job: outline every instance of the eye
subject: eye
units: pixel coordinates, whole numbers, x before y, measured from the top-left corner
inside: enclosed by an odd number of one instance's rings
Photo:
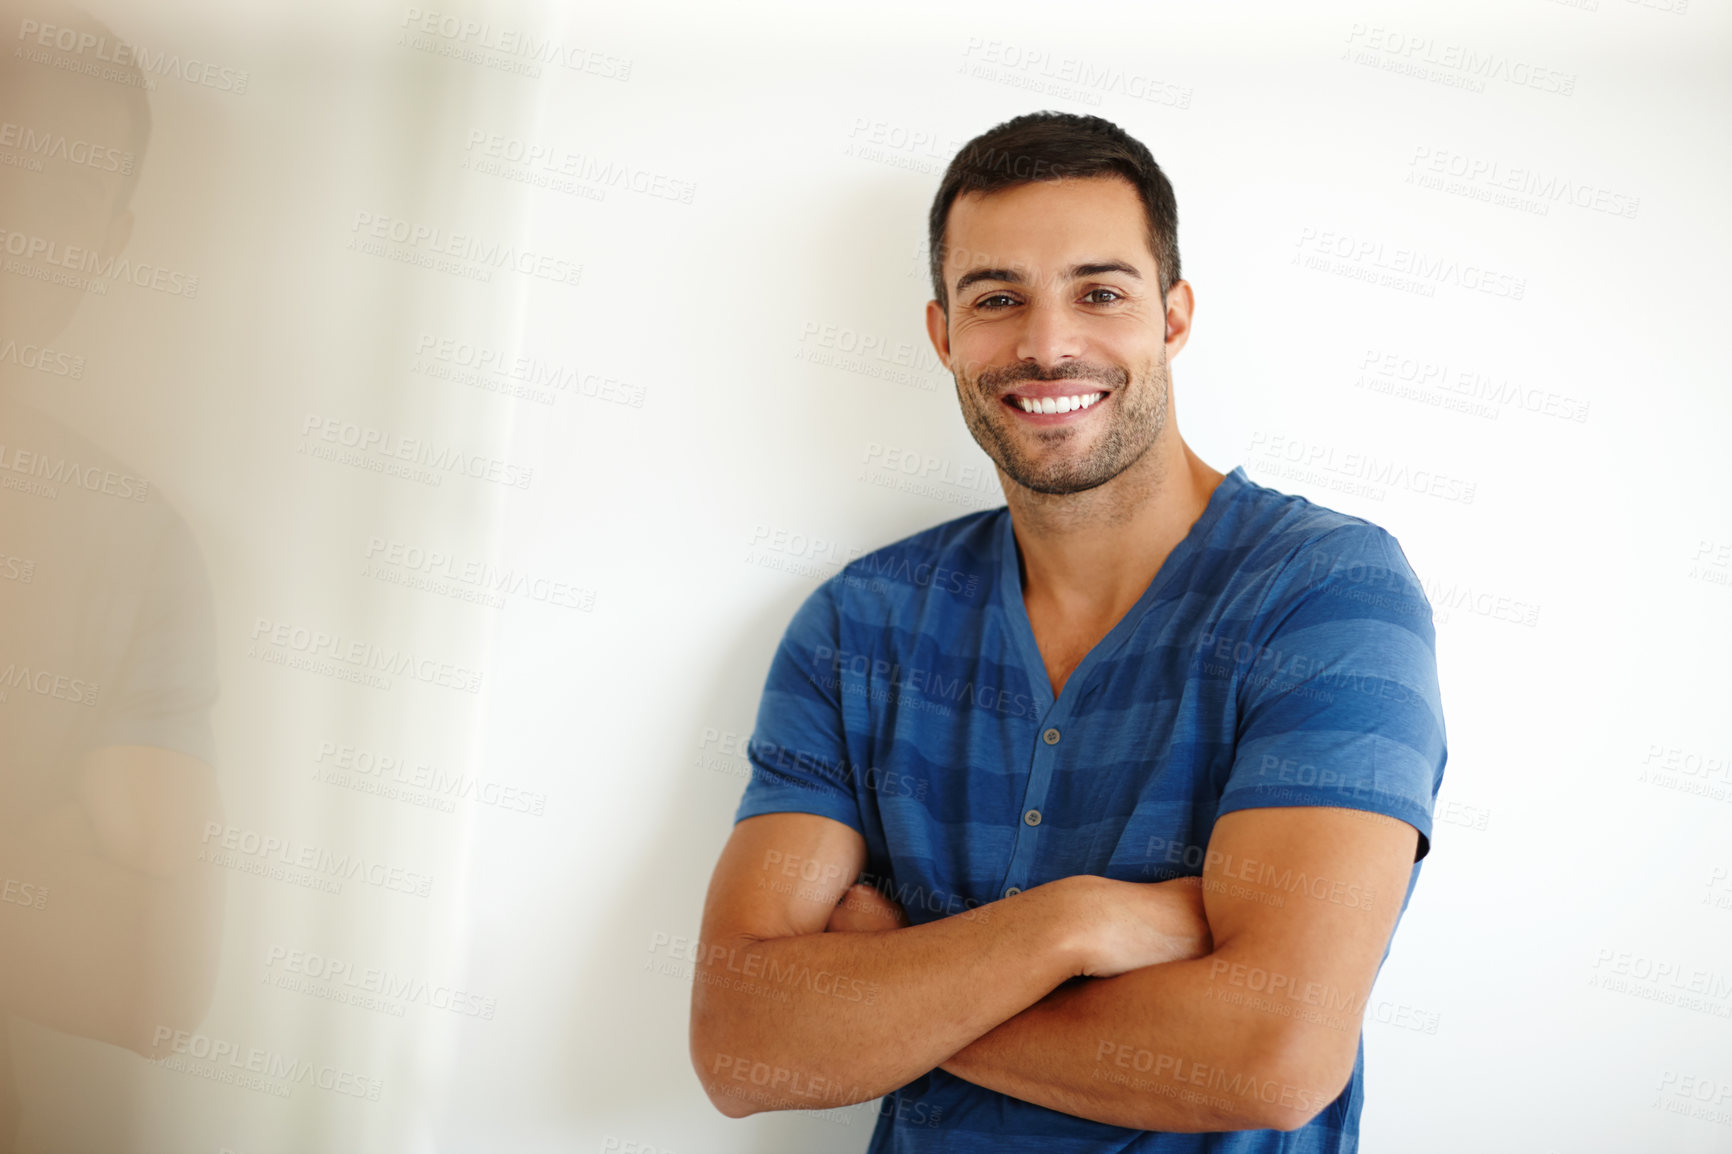
[[[991,311],[1007,306],[991,304],[994,301],[1002,301],[1014,303],[1014,299],[1007,294],[997,293],[984,298],[977,302],[976,307]]]
[[[1084,295],[1085,299],[1096,296],[1099,294],[1105,294],[1114,299],[1098,301],[1097,303],[1109,304],[1114,303],[1118,300],[1124,299],[1122,295],[1111,289],[1105,288],[1097,288]]]

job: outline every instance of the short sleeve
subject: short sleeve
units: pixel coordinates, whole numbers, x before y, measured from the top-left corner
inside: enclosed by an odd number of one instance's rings
[[[1413,825],[1419,833],[1417,860],[1429,852],[1433,810],[1446,759],[1446,742],[1437,673],[1434,626],[1428,599],[1394,537],[1374,525],[1360,523],[1332,531],[1305,546],[1280,572],[1255,622],[1254,639],[1237,655],[1239,724],[1233,761],[1218,813],[1258,807],[1331,806],[1382,813]]]
[[[841,639],[841,612],[836,600],[838,580],[833,578],[814,591],[795,613],[773,657],[747,752],[752,772],[734,820],[775,812],[803,812],[829,817],[862,832],[863,826],[844,730],[838,669],[846,654]]]
[[[216,671],[214,612],[210,583],[201,553],[185,523],[176,515],[168,518],[140,575],[136,614],[110,694],[88,740],[89,746],[142,745],[179,751],[213,766],[216,761],[210,714],[219,693]]]

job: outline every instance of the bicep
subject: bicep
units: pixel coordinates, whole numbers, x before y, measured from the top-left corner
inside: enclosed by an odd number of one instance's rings
[[[706,900],[700,937],[706,943],[729,938],[758,940],[811,934],[823,931],[835,906],[866,865],[866,846],[861,834],[843,822],[809,813],[777,812],[745,818],[736,824],[714,871]]]
[[[1236,1004],[1269,1009],[1310,1065],[1345,1080],[1354,1061],[1365,1002],[1390,939],[1412,873],[1418,830],[1404,821],[1369,811],[1319,806],[1244,808],[1221,816],[1214,827],[1204,865],[1204,909],[1217,947],[1210,961],[1210,980]]]

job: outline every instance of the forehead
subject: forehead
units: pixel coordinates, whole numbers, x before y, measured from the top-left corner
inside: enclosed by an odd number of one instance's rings
[[[1147,216],[1141,199],[1131,181],[1117,175],[1033,182],[983,194],[971,192],[958,196],[951,206],[946,226],[944,272],[948,284],[967,269],[987,265],[1042,267],[1073,263],[1077,257],[1097,258],[1111,256],[1152,272],[1155,260],[1148,246]]]

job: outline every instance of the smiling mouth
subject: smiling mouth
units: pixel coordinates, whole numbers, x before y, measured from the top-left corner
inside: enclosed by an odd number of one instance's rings
[[[1097,403],[1107,394],[1103,391],[1097,391],[1063,396],[1029,397],[1008,394],[1003,398],[1005,403],[1031,414],[1064,414],[1088,408]]]

